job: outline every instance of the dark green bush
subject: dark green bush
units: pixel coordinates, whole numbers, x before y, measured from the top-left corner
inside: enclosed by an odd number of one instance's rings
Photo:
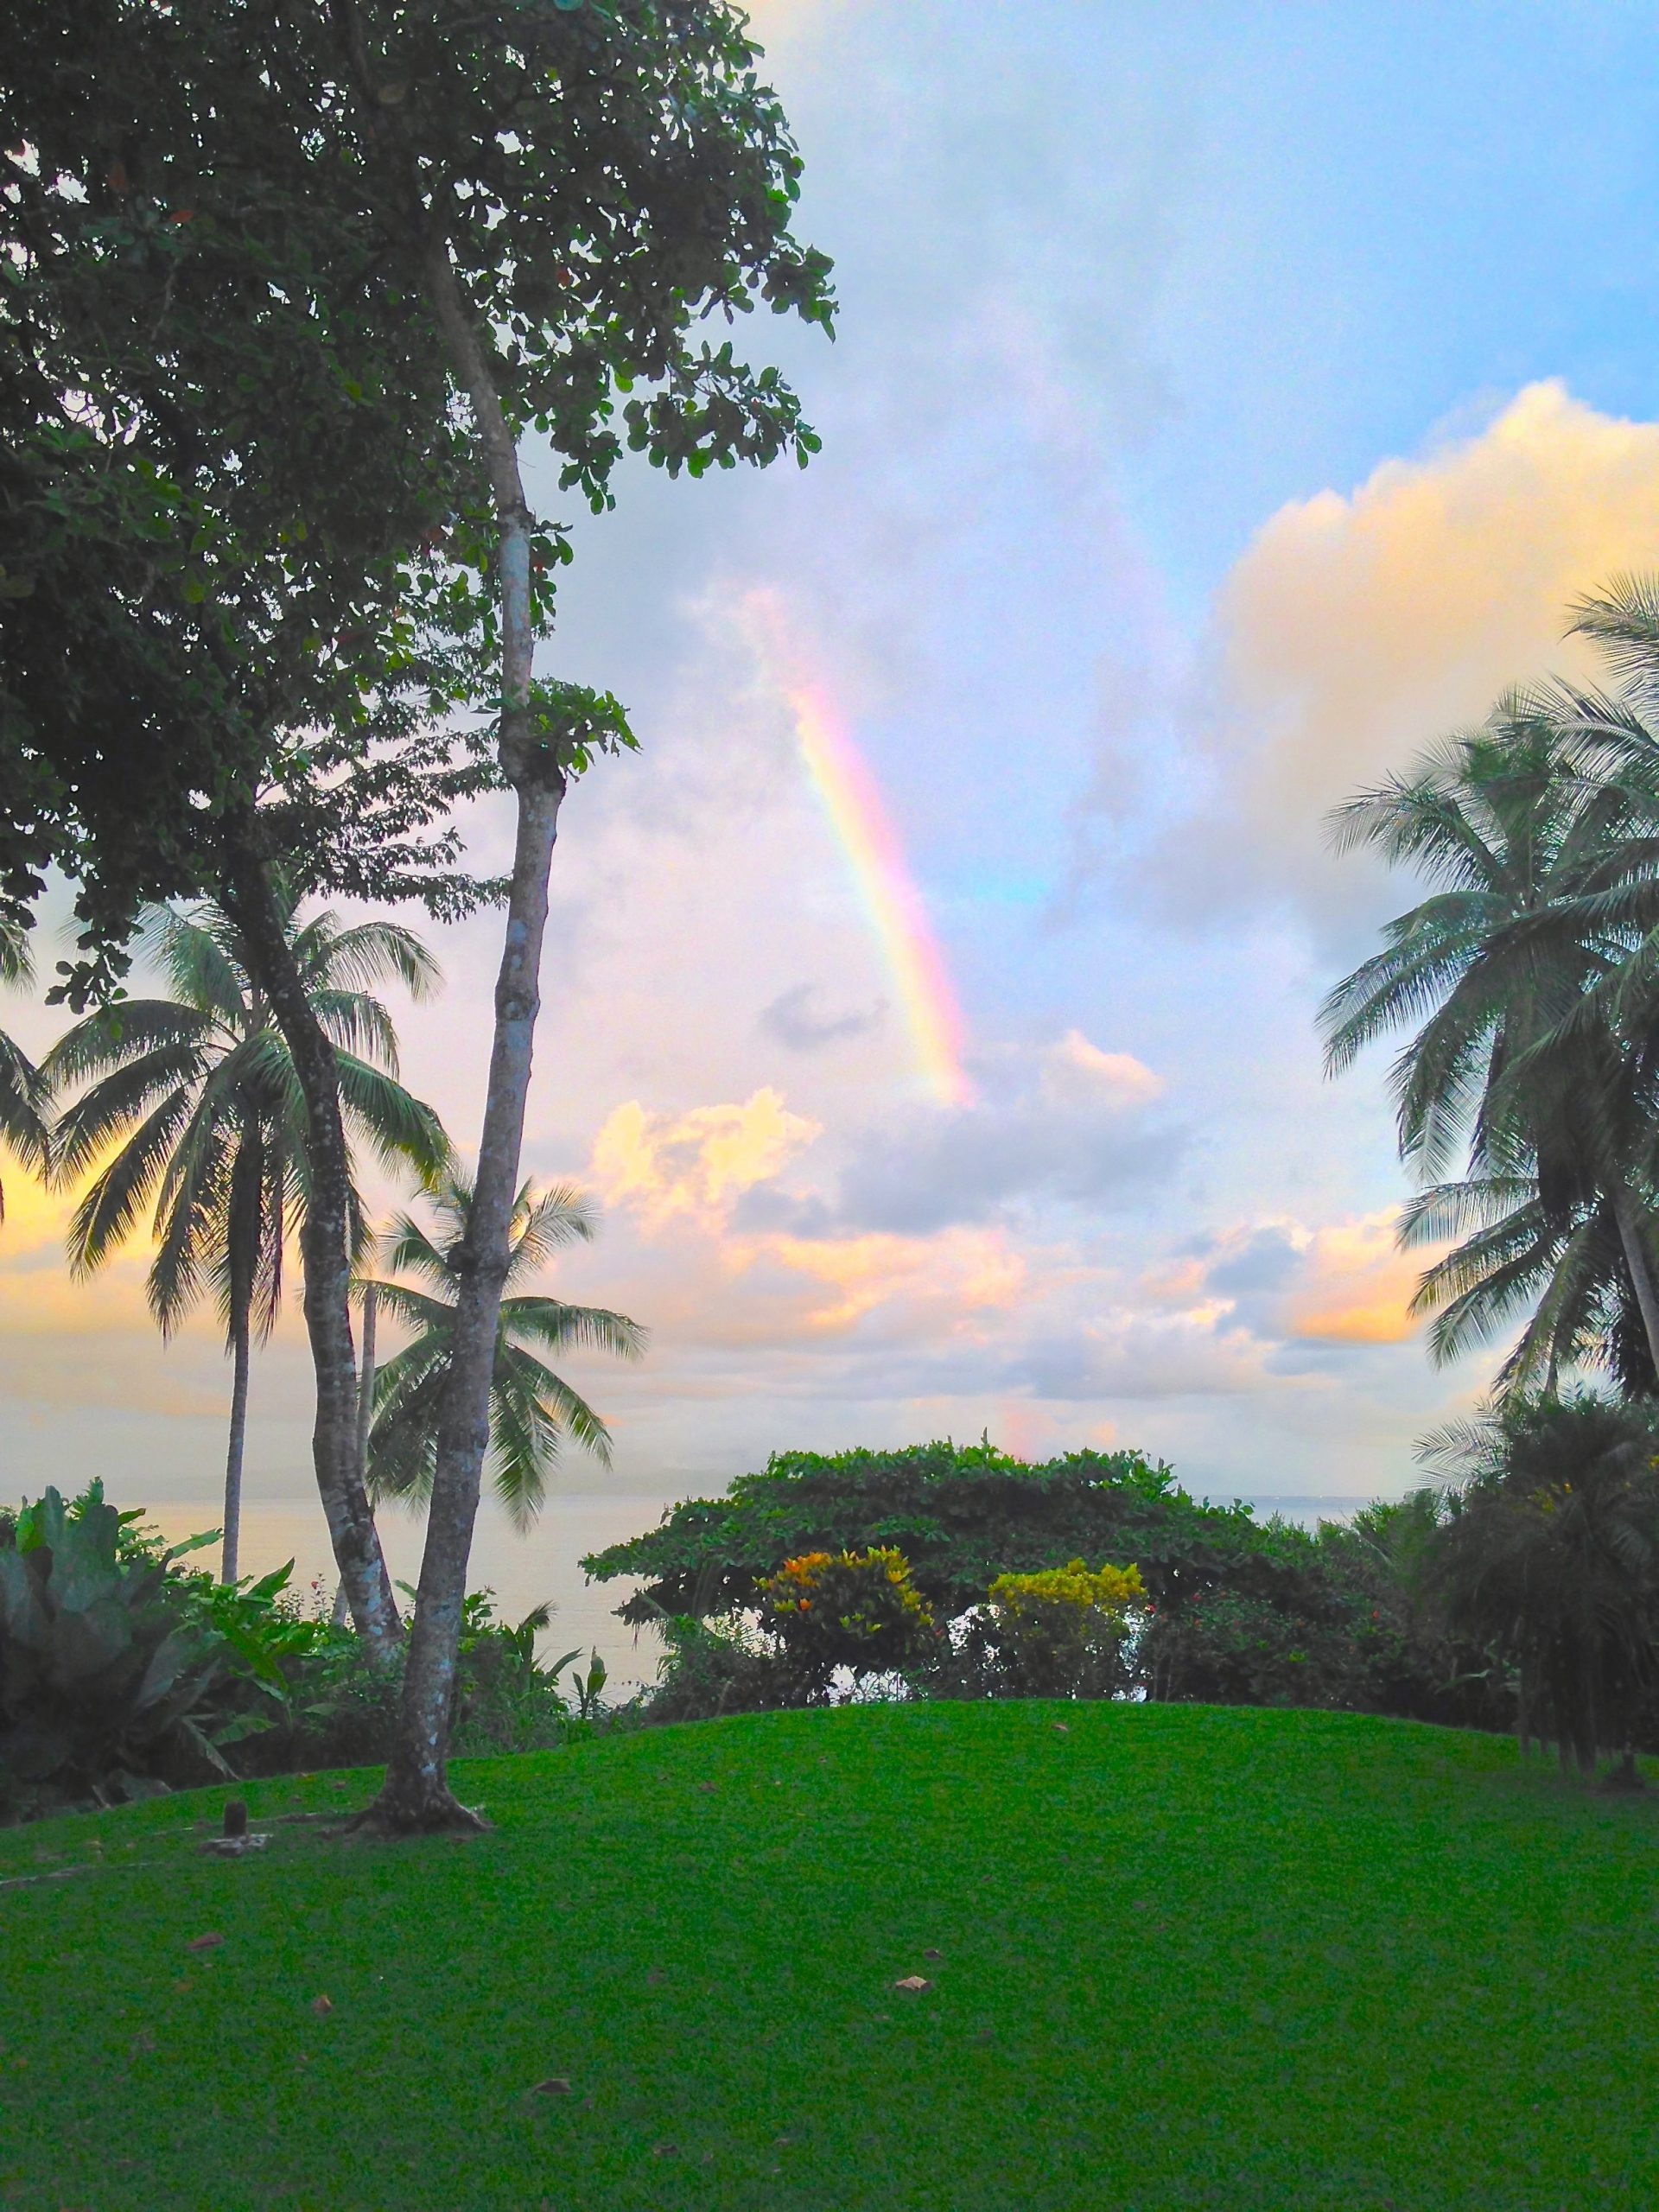
[[[0,1525],[0,1817],[17,1817],[66,1803],[134,1796],[180,1779],[200,1780],[231,1772],[226,1749],[265,1723],[256,1702],[226,1694],[227,1678],[239,1662],[233,1643],[211,1607],[181,1599],[175,1563],[192,1546],[157,1553],[130,1539],[131,1521],[107,1504],[97,1483],[68,1504],[54,1488]]]
[[[811,1703],[816,1689],[780,1646],[753,1633],[735,1621],[713,1625],[686,1614],[660,1623],[665,1649],[657,1682],[645,1693],[641,1709],[643,1717],[653,1723],[715,1719],[728,1713],[789,1709]]]

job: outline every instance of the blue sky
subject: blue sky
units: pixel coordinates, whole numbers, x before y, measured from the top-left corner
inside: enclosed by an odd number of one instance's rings
[[[1204,6],[761,0],[756,18],[809,165],[804,229],[836,257],[844,309],[838,343],[758,323],[740,334],[789,364],[825,441],[813,467],[675,486],[636,471],[613,517],[584,524],[549,668],[620,692],[645,744],[575,794],[562,839],[528,1166],[586,1181],[607,1204],[605,1234],[560,1280],[651,1325],[653,1351],[637,1373],[578,1377],[616,1419],[620,1491],[658,1497],[717,1484],[774,1448],[992,1432],[1033,1452],[1112,1440],[1169,1457],[1198,1491],[1368,1494],[1409,1481],[1412,1437],[1477,1396],[1497,1354],[1437,1376],[1402,1311],[1412,1274],[1391,1252],[1400,1195],[1380,1060],[1327,1086],[1313,1023],[1319,996],[1412,893],[1322,850],[1323,810],[1560,655],[1566,601],[1622,566],[1659,564],[1659,76],[1649,11],[1617,6]],[[25,1478],[119,1433],[136,1493],[211,1498],[226,1376],[207,1325],[158,1358],[141,1311],[141,1254],[94,1294],[61,1280],[49,1207],[10,1218],[0,1256],[9,1455]],[[744,610],[774,593],[877,778],[956,981],[978,1103],[954,1115],[923,1097],[887,976]],[[465,1140],[478,1121],[495,923],[445,932],[446,996],[404,1019],[408,1073]],[[257,1503],[306,1496],[304,1351],[290,1326],[259,1367],[251,1464]],[[535,495],[569,511],[533,458]]]

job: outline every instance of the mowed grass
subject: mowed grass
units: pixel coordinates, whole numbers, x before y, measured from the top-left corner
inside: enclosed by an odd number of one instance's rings
[[[318,2212],[1452,2212],[1659,2204],[1659,1804],[1567,1788],[1499,1740],[1350,1716],[1198,1708],[1000,1704],[780,1714],[652,1732],[460,1771],[498,1827],[479,1841],[368,1847],[283,1825],[264,1856],[227,1865],[194,1849],[224,1792],[0,1834],[0,1878],[96,1861],[75,1878],[0,1891],[0,2206],[73,2212],[288,2207]],[[254,1819],[359,1802],[368,1777],[251,1786]]]

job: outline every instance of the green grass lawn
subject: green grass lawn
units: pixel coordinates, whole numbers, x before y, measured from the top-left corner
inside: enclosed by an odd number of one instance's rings
[[[615,1738],[561,1754],[471,1764],[460,1779],[497,1828],[474,1842],[369,1847],[285,1825],[263,1857],[224,1864],[194,1850],[225,1792],[0,1834],[0,1878],[93,1862],[75,1878],[0,1891],[0,2206],[67,2212],[301,2207],[327,2212],[1432,2212],[1659,2205],[1659,1804],[1566,1788],[1502,1741],[1360,1717],[1188,1707],[979,1704],[763,1716]],[[367,1781],[321,1777],[249,1787],[253,1817],[359,1802]]]

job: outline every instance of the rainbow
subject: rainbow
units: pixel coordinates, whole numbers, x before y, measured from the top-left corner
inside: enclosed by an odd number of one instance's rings
[[[842,719],[821,684],[790,680],[784,686],[809,777],[848,863],[887,963],[918,1061],[934,1095],[944,1104],[960,1107],[971,1102],[972,1091],[962,1065],[962,1022],[954,991],[924,905],[877,788]]]

